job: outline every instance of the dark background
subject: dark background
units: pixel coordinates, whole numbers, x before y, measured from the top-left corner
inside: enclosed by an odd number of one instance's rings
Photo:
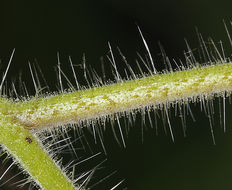
[[[27,62],[38,62],[52,91],[57,89],[56,75],[54,68],[57,63],[57,52],[60,53],[63,71],[72,79],[72,76],[68,61],[68,55],[72,56],[74,64],[80,64],[84,52],[86,57],[86,63],[100,72],[100,58],[108,53],[109,49],[107,43],[111,43],[113,49],[117,55],[116,47],[119,46],[123,53],[127,58],[131,66],[135,66],[136,51],[144,55],[146,52],[136,26],[139,25],[146,39],[155,60],[160,58],[160,52],[157,42],[161,42],[170,58],[183,58],[183,51],[186,47],[183,38],[187,39],[192,48],[198,47],[195,29],[196,26],[205,38],[212,36],[216,43],[223,40],[225,50],[230,57],[231,51],[223,24],[223,18],[229,24],[231,17],[231,1],[205,0],[176,1],[164,0],[145,0],[141,1],[135,0],[106,0],[92,1],[88,0],[70,1],[8,1],[0,1],[0,47],[1,69],[3,73],[13,48],[17,49],[6,81],[15,80],[17,84],[18,73],[22,73],[23,79],[26,83],[31,95],[35,94]],[[204,113],[199,112],[199,106],[193,107],[193,112],[197,122],[192,122],[191,117],[187,117],[188,135],[185,139],[181,134],[180,123],[173,115],[171,121],[176,137],[176,143],[172,142],[170,137],[162,133],[157,137],[153,130],[148,129],[144,133],[144,143],[141,143],[141,135],[138,123],[131,131],[126,141],[128,146],[124,150],[114,145],[109,151],[108,156],[110,165],[118,171],[121,177],[126,179],[125,183],[128,189],[139,190],[155,189],[160,190],[174,189],[203,190],[226,190],[232,187],[231,177],[232,173],[232,149],[231,112],[229,103],[226,114],[228,131],[224,134],[219,125],[218,109],[215,109],[215,126],[216,146],[212,144],[208,120]],[[120,57],[116,55],[119,70],[126,66],[120,62]],[[112,138],[108,138],[105,143],[111,145]],[[157,68],[162,69],[161,65],[157,62]],[[162,130],[162,122],[158,121],[159,126]],[[216,101],[215,107],[219,105]]]

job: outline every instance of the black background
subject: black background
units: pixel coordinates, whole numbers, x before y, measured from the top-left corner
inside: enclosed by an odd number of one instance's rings
[[[20,71],[31,94],[35,94],[28,66],[28,61],[33,62],[37,60],[49,84],[51,90],[57,90],[56,74],[54,68],[57,63],[57,52],[59,52],[62,62],[62,70],[71,78],[72,76],[68,61],[68,55],[72,56],[74,64],[80,64],[84,52],[86,56],[86,63],[100,72],[100,58],[108,53],[109,49],[107,43],[110,42],[114,51],[117,52],[116,48],[118,45],[127,58],[131,66],[135,66],[136,51],[144,55],[146,52],[136,26],[139,25],[148,43],[154,58],[159,60],[160,52],[157,42],[161,42],[170,58],[183,58],[183,50],[186,49],[184,38],[188,40],[192,48],[198,47],[195,27],[197,27],[204,37],[211,36],[217,44],[222,39],[228,57],[231,51],[223,24],[223,18],[228,24],[231,18],[231,1],[205,0],[176,1],[164,0],[145,0],[141,1],[135,0],[109,0],[93,1],[87,0],[71,1],[9,1],[0,2],[0,44],[1,72],[6,66],[13,48],[17,48],[13,60],[7,79],[10,82],[12,78],[16,80]],[[232,152],[231,147],[232,141],[230,103],[227,107],[227,123],[228,131],[224,134],[219,125],[218,109],[215,110],[215,133],[217,146],[213,145],[210,133],[208,120],[204,113],[199,112],[199,106],[192,108],[197,121],[193,123],[189,116],[188,121],[188,135],[185,139],[181,134],[180,122],[173,116],[171,121],[176,137],[176,143],[172,142],[170,136],[166,136],[162,133],[156,138],[154,131],[150,130],[145,131],[143,145],[141,141],[140,129],[132,129],[126,141],[128,147],[124,150],[115,145],[109,152],[108,157],[112,167],[117,169],[122,178],[126,178],[127,189],[140,190],[154,189],[158,190],[177,189],[199,190],[230,189],[232,185],[231,177],[232,173]],[[119,70],[126,66],[118,61]],[[162,70],[162,65],[157,62],[157,68]],[[111,144],[110,137],[106,143]],[[140,128],[138,123],[134,128]],[[160,128],[162,128],[161,122],[159,122]]]

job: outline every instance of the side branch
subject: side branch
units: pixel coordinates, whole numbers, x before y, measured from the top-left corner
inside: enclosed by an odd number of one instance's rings
[[[69,180],[59,167],[52,159],[49,155],[41,146],[34,136],[32,135],[30,131],[10,118],[0,113],[0,143],[5,150],[7,150],[9,154],[11,154],[16,163],[18,163],[20,167],[30,175],[30,180],[34,181],[41,189],[46,190],[75,190],[75,188],[71,181]]]

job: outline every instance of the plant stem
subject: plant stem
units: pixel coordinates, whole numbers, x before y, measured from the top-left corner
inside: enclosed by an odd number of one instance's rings
[[[70,93],[65,93],[45,98],[35,98],[29,101],[16,103],[9,114],[21,123],[29,128],[39,129],[41,127],[48,127],[57,125],[61,125],[69,123],[78,123],[90,119],[94,119],[103,117],[126,111],[129,112],[134,109],[144,108],[147,106],[154,106],[154,110],[158,106],[163,106],[168,103],[181,102],[192,99],[193,101],[202,96],[207,97],[215,94],[219,96],[224,94],[226,92],[231,92],[232,88],[232,63],[225,63],[202,67],[195,67],[192,69],[175,72],[171,72],[167,74],[160,74],[133,80],[86,90],[77,91]]]
[[[201,97],[224,96],[226,92],[232,92],[232,63],[224,63],[201,67],[195,67],[191,69],[165,74],[159,74],[129,81],[119,82],[119,83],[90,89],[77,91],[69,93],[64,93],[54,96],[36,98],[26,101],[14,102],[5,98],[0,98],[0,142],[13,156],[18,161],[22,168],[28,172],[36,183],[46,190],[70,190],[75,188],[72,184],[50,157],[46,151],[40,145],[30,131],[30,129],[39,129],[47,127],[72,123],[78,123],[90,119],[100,118],[126,111],[129,112],[135,109],[143,109],[147,106],[153,106],[154,108],[171,103],[180,103],[191,100],[194,101]],[[32,142],[26,140],[27,136]]]
[[[25,170],[41,189],[48,190],[75,190],[75,188],[69,179],[65,175],[61,170],[58,165],[54,162],[50,156],[41,146],[36,139],[31,133],[28,129],[14,121],[13,119],[6,116],[2,113],[0,113],[0,143],[11,155],[14,159],[20,166],[24,170]]]

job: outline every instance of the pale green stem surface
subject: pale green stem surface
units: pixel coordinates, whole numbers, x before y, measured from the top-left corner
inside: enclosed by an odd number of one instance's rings
[[[30,129],[37,129],[70,123],[77,123],[89,119],[101,118],[103,116],[111,115],[123,111],[129,111],[133,109],[137,109],[152,105],[156,107],[157,105],[186,100],[189,98],[195,99],[200,96],[222,95],[226,92],[231,92],[232,88],[232,63],[220,64],[214,65],[166,74],[161,74],[134,80],[122,82],[115,84],[101,87],[61,94],[44,98],[34,98],[28,101],[15,102],[4,98],[0,98],[0,112],[1,116],[0,123],[0,143],[6,147],[9,151],[19,162],[22,168],[28,171],[32,178],[46,190],[70,190],[74,188],[46,152],[41,147],[36,140],[30,133]],[[34,142],[28,143],[25,139],[28,135]]]
[[[42,189],[47,190],[75,190],[74,186],[52,159],[48,153],[44,149],[37,141],[37,140],[29,130],[23,125],[14,120],[13,118],[7,115],[7,110],[12,109],[12,104],[8,101],[1,99],[0,102],[0,143],[4,148],[8,150],[9,154],[12,155],[14,160],[19,163],[21,168],[27,172],[31,177]]]
[[[36,139],[30,132],[30,131],[20,124],[9,118],[1,114],[0,123],[0,144],[2,144],[16,160],[16,162],[19,162],[21,168],[28,172],[33,179],[42,189],[49,190],[73,190],[75,189],[73,185],[63,173],[60,169],[51,158],[47,152],[43,149]],[[26,138],[31,140],[32,142],[26,140]]]
[[[220,64],[204,67],[196,68],[189,70],[167,73],[169,74],[161,74],[134,80],[122,82],[116,84],[85,90],[77,91],[70,93],[64,93],[56,96],[52,96],[45,98],[36,98],[29,101],[16,103],[14,108],[8,113],[14,118],[25,125],[30,128],[36,128],[54,126],[61,124],[74,123],[89,119],[101,118],[101,116],[111,115],[123,111],[129,111],[133,109],[143,108],[150,105],[156,106],[176,101],[181,101],[187,98],[196,98],[203,95],[208,96],[208,95],[224,93],[225,91],[230,92],[232,89],[232,64]]]

